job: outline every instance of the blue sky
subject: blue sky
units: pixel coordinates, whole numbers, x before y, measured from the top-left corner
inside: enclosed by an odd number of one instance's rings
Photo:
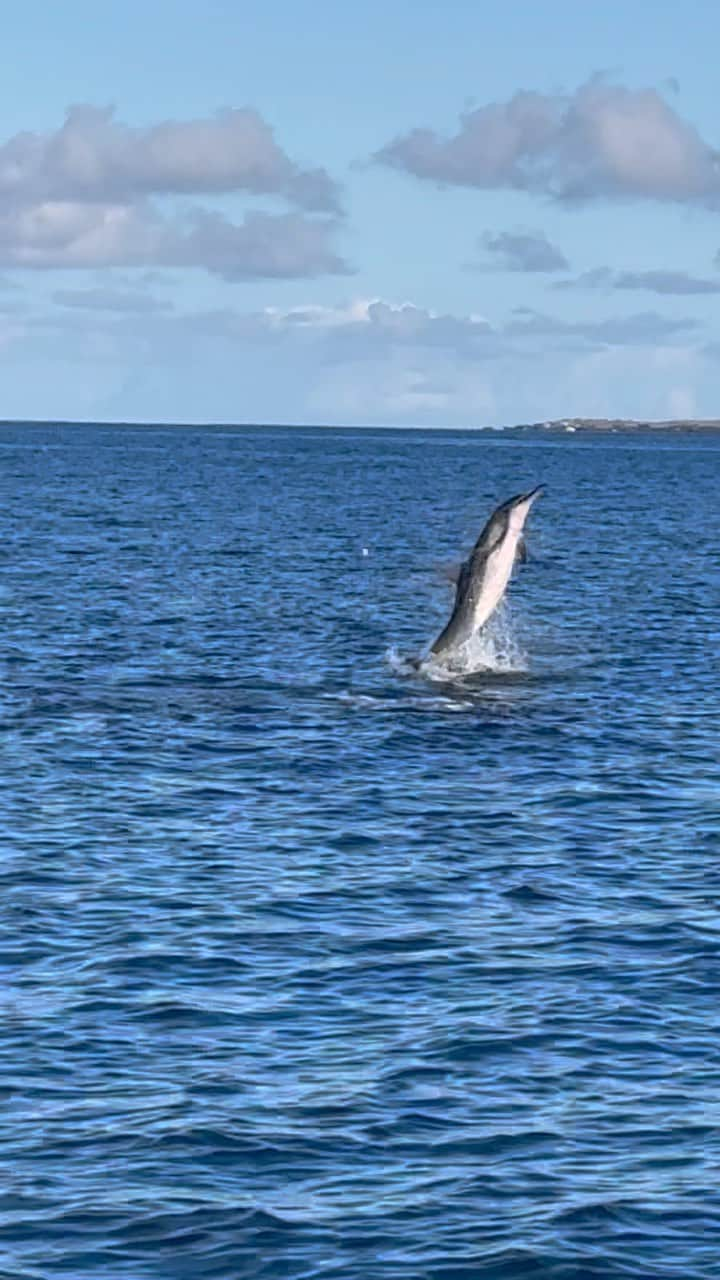
[[[720,174],[715,63],[720,13],[706,1],[582,5],[565,0],[431,3],[388,0],[349,7],[325,0],[268,0],[261,6],[223,0],[173,0],[46,3],[30,0],[5,14],[0,141],[0,417],[484,426],[573,415],[720,416]]]

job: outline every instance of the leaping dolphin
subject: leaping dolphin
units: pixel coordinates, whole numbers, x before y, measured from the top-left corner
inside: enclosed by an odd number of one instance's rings
[[[492,514],[482,531],[468,559],[461,565],[457,579],[455,600],[452,614],[447,624],[429,650],[433,656],[443,658],[468,641],[484,625],[501,602],[507,588],[516,558],[525,559],[523,531],[530,508],[543,491],[542,485],[527,493],[516,496],[501,504]]]

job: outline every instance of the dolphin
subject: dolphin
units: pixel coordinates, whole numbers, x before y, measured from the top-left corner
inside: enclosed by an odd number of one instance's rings
[[[545,487],[540,485],[528,492],[511,498],[497,507],[485,525],[469,557],[459,568],[453,611],[447,624],[429,649],[432,656],[444,658],[466,642],[484,625],[501,602],[507,588],[516,558],[523,560],[527,557],[522,533],[531,507]]]

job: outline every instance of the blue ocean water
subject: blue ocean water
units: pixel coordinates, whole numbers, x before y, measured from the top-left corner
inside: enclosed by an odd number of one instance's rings
[[[720,439],[710,436],[505,436],[485,433],[3,426],[0,430],[1,1024],[0,1043],[0,1274],[4,1280],[238,1280],[523,1280],[527,1277],[710,1280],[720,1268],[720,680],[720,526],[717,513]],[[509,621],[515,667],[450,683],[405,674],[398,655],[418,652],[446,620],[451,600],[438,568],[468,549],[495,503],[542,480],[549,487],[531,515],[529,564],[512,581]]]

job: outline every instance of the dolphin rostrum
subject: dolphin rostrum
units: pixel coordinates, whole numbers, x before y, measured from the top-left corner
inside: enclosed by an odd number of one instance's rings
[[[523,529],[532,504],[543,491],[543,486],[539,486],[529,492],[511,498],[497,508],[486,523],[468,559],[461,565],[457,579],[454,607],[449,621],[431,647],[431,654],[436,657],[444,657],[465,643],[485,624],[502,600],[508,585],[516,558],[525,558]]]

